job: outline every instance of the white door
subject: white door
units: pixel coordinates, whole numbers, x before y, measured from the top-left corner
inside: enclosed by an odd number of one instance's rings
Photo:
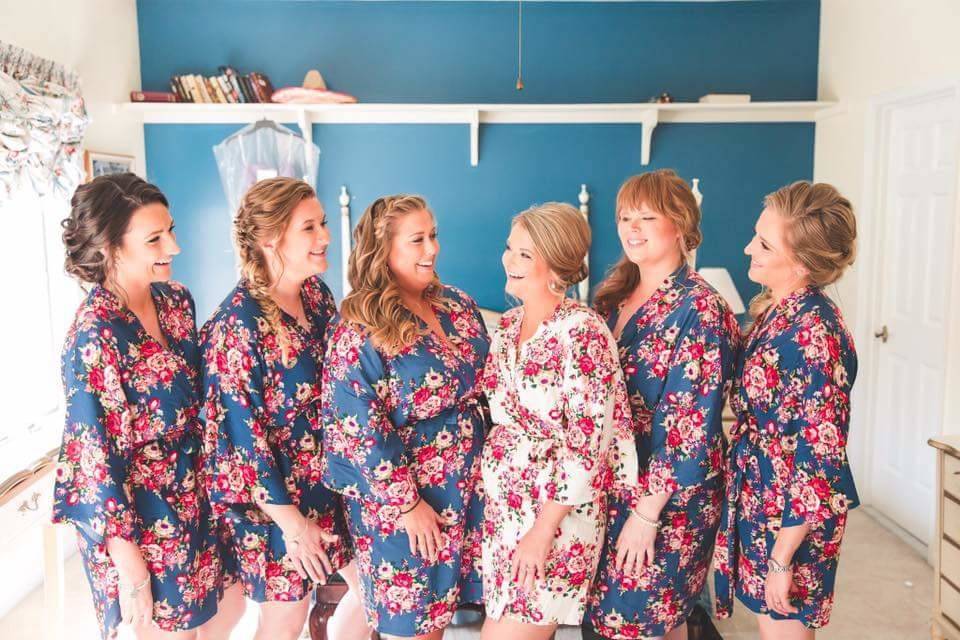
[[[944,403],[949,294],[952,274],[954,227],[957,213],[958,141],[958,99],[955,91],[946,91],[898,101],[885,107],[885,116],[879,120],[878,171],[874,174],[880,181],[877,218],[883,222],[878,265],[881,271],[874,316],[872,359],[863,365],[874,367],[872,443],[872,493],[874,507],[926,544],[930,542],[934,522],[935,456],[926,439],[941,433]]]

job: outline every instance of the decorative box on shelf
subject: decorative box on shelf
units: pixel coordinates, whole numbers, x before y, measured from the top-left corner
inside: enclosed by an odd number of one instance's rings
[[[834,106],[834,102],[814,101],[781,101],[738,104],[685,103],[495,104],[415,104],[411,103],[303,104],[252,103],[248,104],[173,103],[127,103],[116,107],[127,112],[139,115],[145,123],[203,124],[208,123],[247,123],[266,118],[282,123],[298,124],[306,140],[312,141],[312,124],[464,124],[470,127],[470,161],[472,166],[479,165],[479,124],[641,124],[641,163],[649,164],[653,131],[659,123],[813,122]]]
[[[960,436],[938,436],[929,440],[928,444],[937,449],[937,487],[936,528],[933,540],[934,552],[934,591],[932,637],[960,640]]]

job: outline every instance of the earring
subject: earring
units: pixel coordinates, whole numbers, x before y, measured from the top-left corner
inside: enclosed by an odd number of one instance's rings
[[[565,293],[566,288],[563,284],[556,281],[549,281],[548,288],[555,294],[560,295]]]

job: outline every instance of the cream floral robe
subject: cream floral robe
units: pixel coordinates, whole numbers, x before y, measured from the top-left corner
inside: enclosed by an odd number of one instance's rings
[[[523,346],[516,348],[524,309],[518,307],[504,314],[492,342],[484,376],[484,389],[490,404],[493,426],[484,446],[482,469],[486,498],[482,554],[484,593],[487,615],[497,620],[505,615],[526,623],[579,625],[603,545],[608,494],[625,485],[635,483],[638,473],[629,407],[615,342],[602,318],[581,304],[566,298]],[[547,579],[539,582],[534,592],[527,592],[510,579],[511,560],[519,539],[531,529],[544,503],[549,500],[574,507],[559,525],[546,565]]]

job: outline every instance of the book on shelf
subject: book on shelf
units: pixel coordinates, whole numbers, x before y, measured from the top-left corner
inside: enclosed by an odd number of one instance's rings
[[[219,69],[228,80],[232,87],[232,92],[236,98],[236,102],[244,103],[249,102],[242,91],[236,71],[231,66],[221,66]]]
[[[194,98],[194,102],[202,103],[206,101],[202,92],[201,87],[197,79],[194,75],[187,75],[186,78],[191,88],[191,91]]]
[[[722,104],[745,104],[751,102],[751,94],[732,94],[710,93],[699,98],[699,103]]]
[[[273,87],[268,77],[260,72],[241,74],[230,66],[220,66],[218,75],[204,77],[198,74],[184,74],[171,76],[169,94],[173,99],[165,98],[160,101],[227,104],[244,103],[270,103],[273,92]]]
[[[240,76],[241,85],[247,97],[247,101],[253,103],[260,102],[253,90],[253,87],[250,80],[248,76]]]
[[[176,102],[180,101],[175,93],[171,92],[151,91],[130,91],[130,101],[135,102]]]
[[[235,95],[231,83],[225,75],[216,76],[222,92],[229,103],[235,103],[239,102]]]
[[[179,102],[189,102],[190,98],[188,93],[185,89],[178,76],[172,76],[170,82],[171,90],[177,95]]]
[[[267,76],[259,72],[252,72],[250,75],[252,81],[255,85],[255,89],[257,92],[261,102],[270,102],[274,89]]]
[[[213,90],[213,93],[216,103],[228,103],[230,102],[224,93],[220,84],[218,76],[214,76],[207,79]]]
[[[201,87],[205,102],[214,103],[218,102],[218,101],[208,78],[200,75],[196,76]]]

